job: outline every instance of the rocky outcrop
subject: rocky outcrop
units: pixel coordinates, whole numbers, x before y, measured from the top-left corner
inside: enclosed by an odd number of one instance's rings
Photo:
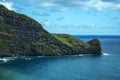
[[[70,47],[71,47],[71,48],[73,51],[72,55],[77,54],[100,54],[101,52],[101,47],[100,43],[98,39],[94,39],[90,41],[89,41],[86,43],[85,43],[82,41],[78,39],[73,37],[73,36],[66,34],[53,34],[55,38],[56,38],[64,44],[65,44]]]
[[[101,48],[100,43],[98,39],[94,39],[92,40],[87,42],[87,44],[91,45],[91,46],[87,48],[88,52],[90,53],[94,53],[98,54],[101,53]]]
[[[89,43],[83,43],[82,41],[75,38],[69,35],[61,34],[51,34],[45,30],[43,29],[42,25],[38,23],[38,22],[27,16],[22,14],[19,14],[13,11],[10,11],[7,9],[2,5],[0,5],[0,55],[1,57],[8,56],[29,56],[46,55],[66,55],[83,54],[89,54],[87,53],[96,54],[100,54],[101,52],[101,47],[99,41],[96,39],[93,40],[88,42]]]

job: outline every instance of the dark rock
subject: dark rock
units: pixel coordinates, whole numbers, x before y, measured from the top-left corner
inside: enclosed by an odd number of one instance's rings
[[[93,40],[86,42],[90,45],[92,46],[88,48],[88,52],[92,53],[96,53],[97,54],[101,53],[101,47],[100,43],[98,39],[93,39]]]
[[[66,55],[83,54],[89,54],[87,53],[94,54],[100,54],[101,52],[101,47],[99,41],[95,39],[91,41],[87,42],[89,43],[84,43],[80,40],[73,37],[69,35],[63,34],[51,34],[45,30],[43,29],[42,25],[38,23],[38,22],[27,16],[22,14],[19,14],[13,11],[10,11],[2,5],[0,5],[0,55],[1,57],[8,56],[32,56],[45,55],[49,56],[58,55]]]

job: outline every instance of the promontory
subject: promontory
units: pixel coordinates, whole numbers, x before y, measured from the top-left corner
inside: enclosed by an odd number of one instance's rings
[[[48,56],[65,55],[70,55],[87,54],[101,54],[101,47],[100,43],[98,39],[94,39],[85,43],[79,39],[76,38],[70,35],[66,34],[52,34],[45,30],[40,23],[39,23],[33,19],[25,15],[17,13],[13,11],[11,11],[6,8],[2,5],[0,5],[0,57],[17,56]]]

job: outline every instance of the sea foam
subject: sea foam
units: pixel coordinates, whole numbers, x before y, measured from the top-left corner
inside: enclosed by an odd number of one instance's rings
[[[110,54],[109,53],[105,53],[103,52],[104,57],[105,56],[109,56]]]

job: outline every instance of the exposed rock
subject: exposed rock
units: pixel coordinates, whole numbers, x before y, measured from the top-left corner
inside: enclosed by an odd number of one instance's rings
[[[45,30],[43,28],[38,22],[27,16],[22,14],[19,14],[13,11],[10,11],[7,9],[2,5],[0,5],[0,55],[1,57],[8,56],[29,56],[46,55],[66,55],[83,54],[90,54],[88,53],[95,54],[100,54],[101,52],[101,47],[99,41],[96,39],[93,40],[88,42],[89,43],[84,43],[80,40],[73,37],[69,35],[61,34],[51,34]]]

